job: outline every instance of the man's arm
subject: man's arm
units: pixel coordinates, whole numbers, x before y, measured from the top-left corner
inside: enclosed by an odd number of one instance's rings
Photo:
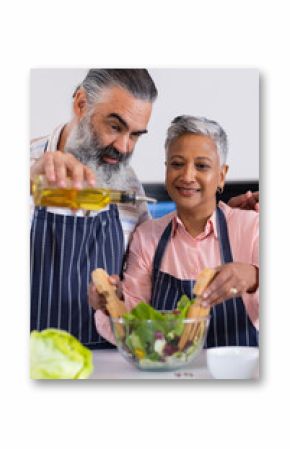
[[[45,175],[48,181],[55,184],[59,187],[63,189],[66,185],[67,176],[71,178],[74,186],[77,188],[81,188],[84,181],[86,181],[89,185],[94,186],[96,181],[94,172],[88,167],[79,162],[74,156],[68,153],[64,153],[61,151],[55,151],[53,152],[46,152],[37,160],[31,165],[30,172],[30,176],[31,182],[38,175]]]
[[[228,202],[229,207],[244,209],[249,210],[254,210],[259,211],[259,191],[254,192],[250,191],[249,191],[244,194],[237,196],[231,198]]]

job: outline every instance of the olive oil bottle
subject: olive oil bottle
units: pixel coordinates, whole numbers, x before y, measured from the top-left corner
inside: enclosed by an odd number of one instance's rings
[[[35,205],[35,206],[69,208],[75,210],[79,209],[88,210],[99,210],[105,207],[110,203],[129,203],[134,204],[145,201],[148,202],[156,202],[155,198],[137,195],[134,191],[120,190],[114,190],[103,188],[95,188],[86,186],[81,189],[77,189],[71,186],[69,180],[67,181],[68,187],[60,188],[48,183],[44,176],[37,176],[32,185],[32,193]]]

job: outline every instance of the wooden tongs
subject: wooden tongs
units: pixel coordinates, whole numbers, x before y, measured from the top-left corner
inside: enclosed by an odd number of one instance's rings
[[[108,312],[112,318],[119,318],[123,316],[127,311],[124,302],[119,299],[116,293],[116,287],[111,284],[109,280],[109,276],[105,270],[98,268],[93,271],[91,276],[94,284],[99,294],[104,295],[106,302],[106,308]],[[118,333],[120,337],[124,336],[124,330],[121,324],[116,326],[118,329]]]
[[[193,319],[197,319],[196,323],[191,323],[185,324],[185,327],[178,344],[179,350],[183,350],[186,345],[188,341],[193,341],[199,338],[203,334],[205,323],[201,320],[209,315],[210,308],[201,306],[201,295],[206,288],[210,283],[216,275],[216,271],[214,269],[206,268],[199,274],[196,281],[193,289],[193,293],[196,298],[194,304],[191,305],[188,310],[187,317],[185,318]]]
[[[111,284],[109,280],[109,276],[105,270],[99,268],[92,271],[92,280],[99,294],[104,295],[106,302],[106,308],[108,312],[112,318],[120,318],[123,314],[127,312],[124,302],[119,299],[116,293],[116,287]]]

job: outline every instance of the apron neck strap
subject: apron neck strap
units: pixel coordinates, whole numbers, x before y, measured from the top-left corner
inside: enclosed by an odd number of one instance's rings
[[[220,246],[220,250],[221,260],[222,264],[227,263],[231,263],[233,260],[232,254],[229,237],[228,234],[228,229],[225,216],[223,211],[222,211],[220,207],[217,207],[216,211],[217,221],[216,219],[217,225],[217,232]]]
[[[171,234],[172,226],[172,220],[171,220],[166,227],[158,243],[158,245],[156,249],[153,261],[153,273],[157,270],[159,270],[164,253]]]

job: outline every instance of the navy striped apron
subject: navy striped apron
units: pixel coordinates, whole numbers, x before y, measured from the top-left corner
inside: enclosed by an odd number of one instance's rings
[[[227,346],[258,346],[258,337],[257,332],[247,315],[245,307],[241,297],[236,297],[228,300],[211,308],[211,319],[206,343],[204,347]],[[196,280],[181,280],[161,271],[160,270],[161,262],[171,236],[172,224],[172,220],[164,230],[159,242],[154,256],[152,278],[152,296],[151,303],[154,308],[161,310],[170,310],[175,309],[178,301],[182,294],[186,294],[191,299],[193,295],[193,287]],[[233,262],[226,220],[224,214],[221,209],[217,206],[217,232],[220,246],[221,264]]]
[[[31,231],[31,330],[40,330],[51,327],[62,329],[68,331],[88,347],[92,349],[112,348],[114,347],[100,336],[96,330],[94,320],[94,311],[88,304],[88,288],[91,273],[96,267],[103,268],[110,274],[121,274],[124,251],[124,238],[117,206],[111,204],[109,210],[104,211],[93,217],[82,217],[61,215],[48,212],[45,208],[35,208]]]

